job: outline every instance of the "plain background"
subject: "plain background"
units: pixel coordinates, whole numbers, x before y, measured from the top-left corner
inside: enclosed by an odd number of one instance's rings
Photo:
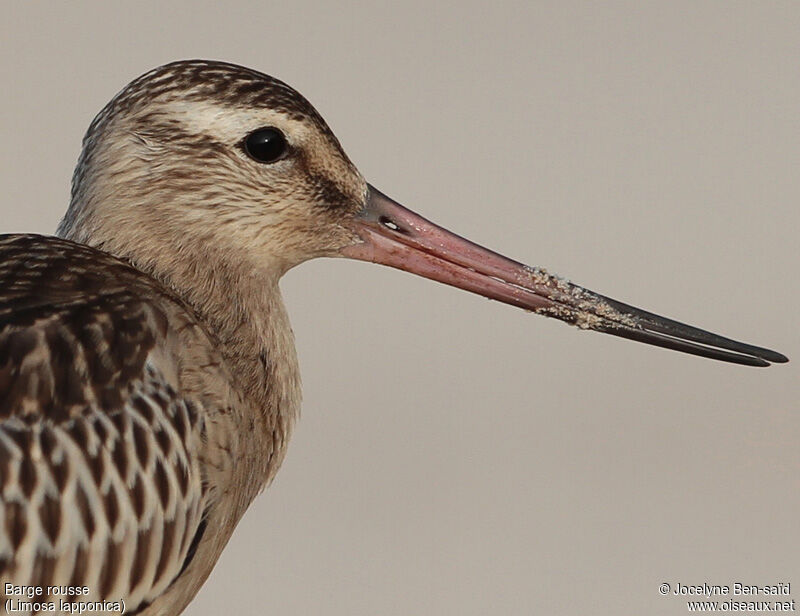
[[[798,232],[800,228],[800,6],[793,2],[540,3],[294,2],[4,3],[0,27],[2,231],[52,232],[67,204],[69,179],[83,133],[95,113],[128,81],[158,64],[185,57],[231,60],[280,77],[305,94],[320,110],[366,178],[396,199],[464,235],[531,264],[542,265],[612,297],[790,355],[796,362],[763,370],[722,364],[585,332],[386,268],[343,261],[310,262],[287,275],[284,284],[304,375],[305,408],[284,466],[273,486],[252,505],[210,578],[186,613],[195,616],[222,614],[685,614],[684,600],[658,595],[659,584],[800,583]]]

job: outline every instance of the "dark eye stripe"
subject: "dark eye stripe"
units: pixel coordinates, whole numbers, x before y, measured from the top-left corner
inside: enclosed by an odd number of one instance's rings
[[[248,155],[256,161],[262,163],[273,163],[283,157],[287,149],[287,142],[282,132],[277,129],[270,127],[266,127],[254,131],[247,136],[244,142],[244,148]]]

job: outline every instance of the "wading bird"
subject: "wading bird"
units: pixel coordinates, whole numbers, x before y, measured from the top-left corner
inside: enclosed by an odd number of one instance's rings
[[[127,613],[175,615],[185,608],[209,574],[245,509],[276,473],[283,459],[300,403],[300,384],[293,337],[277,282],[291,267],[314,257],[348,257],[392,266],[582,327],[714,359],[754,366],[787,361],[782,354],[724,338],[632,307],[584,289],[537,268],[524,266],[450,233],[405,208],[366,183],[320,115],[301,95],[280,81],[250,69],[220,62],[182,61],[160,67],[131,82],[100,112],[87,131],[73,180],[70,206],[55,236],[0,235],[0,581],[17,585],[86,587],[88,594],[75,596],[62,587],[38,599],[94,602],[124,601]],[[2,600],[21,598],[13,587]]]

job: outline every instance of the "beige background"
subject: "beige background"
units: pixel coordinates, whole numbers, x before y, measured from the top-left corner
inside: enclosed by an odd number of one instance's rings
[[[389,269],[341,261],[308,263],[286,277],[284,288],[295,328],[305,383],[304,414],[275,485],[253,505],[188,614],[683,614],[684,601],[658,595],[658,584],[794,583],[793,598],[800,601],[800,433],[797,245],[800,226],[800,5],[794,2],[468,3],[306,3],[294,1],[238,3],[4,3],[0,25],[2,230],[52,232],[66,205],[69,179],[83,132],[96,112],[126,82],[155,65],[179,58],[202,57],[234,61],[276,75],[298,88],[319,108],[366,177],[387,193],[438,222],[513,257],[550,268],[613,297],[788,354],[796,362],[763,371],[716,363],[574,329]]]

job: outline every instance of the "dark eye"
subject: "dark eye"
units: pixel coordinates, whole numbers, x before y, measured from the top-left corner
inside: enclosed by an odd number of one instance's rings
[[[287,149],[287,143],[283,134],[278,130],[271,127],[259,129],[247,136],[244,142],[244,147],[249,156],[255,160],[262,163],[272,163],[280,159],[285,153]]]

